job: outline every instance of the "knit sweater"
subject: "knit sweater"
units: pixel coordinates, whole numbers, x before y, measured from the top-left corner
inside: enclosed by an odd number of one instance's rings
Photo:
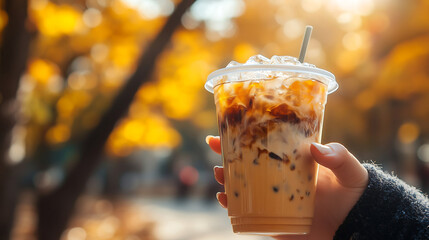
[[[370,164],[363,164],[368,171],[369,181],[366,189],[356,204],[349,213],[345,220],[335,233],[334,240],[347,240],[351,239],[355,240],[372,239],[380,240],[385,239],[393,240],[400,239],[425,240],[429,240],[429,199],[416,189],[406,184],[402,181],[395,177],[385,173],[375,166]]]

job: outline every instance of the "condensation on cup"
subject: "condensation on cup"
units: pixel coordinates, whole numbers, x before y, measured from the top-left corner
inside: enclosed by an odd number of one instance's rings
[[[305,234],[309,233],[313,218],[315,193],[317,181],[318,165],[312,158],[309,151],[309,145],[313,142],[320,142],[327,94],[335,91],[338,87],[333,74],[307,63],[300,63],[297,58],[286,56],[274,56],[270,59],[258,55],[250,58],[246,63],[242,64],[232,61],[226,68],[220,69],[210,74],[205,86],[208,91],[214,93],[222,151],[225,179],[225,188],[228,199],[228,213],[235,233],[275,236],[289,234]]]

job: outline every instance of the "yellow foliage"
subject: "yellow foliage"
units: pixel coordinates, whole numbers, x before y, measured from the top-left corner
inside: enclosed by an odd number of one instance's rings
[[[144,123],[138,120],[129,120],[124,123],[122,127],[122,135],[125,139],[126,140],[133,143],[139,143],[142,139],[145,132],[146,131]]]
[[[231,58],[239,62],[244,62],[252,55],[263,52],[280,55],[293,55],[298,52],[301,41],[298,28],[295,40],[288,38],[294,29],[284,29],[285,23],[294,19],[314,25],[313,39],[310,43],[307,59],[313,61],[310,55],[312,47],[318,50],[325,68],[334,71],[340,82],[341,87],[348,96],[357,96],[353,100],[356,112],[344,114],[345,109],[349,109],[350,104],[345,104],[336,118],[341,119],[347,114],[353,137],[359,135],[365,128],[361,112],[370,109],[389,96],[405,99],[416,93],[429,92],[428,76],[425,68],[429,51],[429,37],[422,37],[398,45],[402,38],[425,33],[427,15],[423,6],[414,18],[403,18],[404,25],[411,24],[406,34],[396,26],[400,23],[391,24],[392,14],[386,10],[374,9],[375,15],[369,16],[354,13],[353,9],[333,11],[309,1],[302,3],[282,1],[272,1],[261,3],[257,1],[246,1],[246,9],[242,16],[232,20],[233,35],[215,42],[208,41],[203,28],[176,31],[170,44],[159,58],[151,81],[140,88],[127,116],[111,135],[107,147],[110,153],[120,156],[128,155],[136,148],[174,147],[179,145],[181,140],[179,133],[169,124],[168,119],[191,121],[197,128],[208,129],[216,126],[213,100],[203,88],[209,72],[221,67]],[[25,102],[31,109],[31,124],[45,127],[50,122],[52,105],[59,113],[54,127],[50,128],[45,137],[51,143],[61,143],[70,138],[70,126],[77,123],[82,125],[77,129],[88,129],[97,124],[102,110],[132,72],[139,55],[146,47],[165,21],[164,17],[148,20],[142,18],[137,9],[130,8],[120,0],[102,1],[105,5],[94,2],[85,6],[85,1],[75,2],[62,5],[46,0],[30,0],[29,16],[39,32],[30,56],[34,56],[35,60],[28,63],[28,75],[31,80],[26,89],[38,101],[31,99]],[[48,99],[47,94],[52,78],[59,76],[58,66],[64,67],[65,72],[69,70],[69,61],[80,56],[86,57],[89,66],[80,66],[72,70],[67,80],[68,88],[59,95]],[[379,61],[380,53],[371,48],[376,42],[386,50],[397,45],[384,61]],[[98,94],[104,104],[94,104],[89,111],[83,111]],[[7,15],[0,9],[0,32],[7,22]],[[371,65],[380,64],[363,73],[359,67],[363,64]],[[262,5],[268,9],[262,13],[258,8]],[[411,130],[401,130],[400,132],[414,132]],[[403,133],[397,133],[401,136],[410,136]],[[429,6],[426,1],[420,5]],[[367,89],[365,84],[374,86]],[[422,101],[420,109],[425,109]],[[316,21],[317,17],[324,21]],[[332,4],[342,4],[338,1]],[[56,81],[62,83],[62,78]]]
[[[101,86],[100,91],[110,93],[116,91],[122,84],[126,77],[128,73],[125,69],[117,67],[117,66],[109,64],[106,64],[104,68],[102,73],[100,73],[101,77],[100,88]]]
[[[199,33],[195,32],[180,31],[173,36],[173,47],[171,51],[163,55],[163,56],[157,67],[159,80],[156,84],[144,86],[139,95],[140,101],[147,102],[161,102],[163,111],[166,116],[170,118],[182,120],[192,118],[194,113],[198,112],[204,106],[205,100],[203,96],[204,89],[203,87],[207,76],[214,68],[207,63],[213,59],[213,55],[204,45],[200,40],[203,36]]]
[[[69,139],[70,135],[70,127],[64,124],[59,124],[52,127],[47,131],[46,135],[46,139],[48,143],[53,144],[58,144],[63,143]]]
[[[27,105],[27,109],[23,109],[25,110],[27,115],[31,115],[33,119],[34,122],[40,124],[47,124],[49,121],[51,117],[50,109],[48,109],[46,105],[45,106],[39,97],[40,96],[30,96],[27,101],[28,101]]]
[[[429,92],[429,74],[427,74],[427,59],[429,55],[429,47],[427,43],[429,42],[429,35],[425,35],[399,44],[394,49],[387,57],[381,68],[379,76],[374,86],[374,90],[378,92],[378,94],[385,98],[388,97],[392,97],[400,99],[405,99],[414,94]]]
[[[140,146],[148,146],[152,148],[156,148],[160,146],[172,148],[177,146],[181,141],[180,134],[167,123],[164,118],[157,116],[153,117],[150,117],[146,119],[145,123],[147,127],[146,132],[143,136]]]
[[[97,80],[95,74],[90,72],[75,72],[71,74],[70,75],[67,82],[68,82],[69,87],[74,90],[89,90],[95,88],[97,84]]]
[[[139,49],[137,43],[131,39],[118,39],[112,44],[110,52],[110,59],[113,63],[119,67],[128,67],[133,64],[136,60],[139,52]]]
[[[198,113],[192,118],[192,122],[198,127],[202,129],[209,129],[215,127],[217,122],[216,121],[216,115],[215,111],[211,110],[206,110],[208,111],[202,111]]]
[[[128,155],[134,150],[135,146],[132,145],[127,142],[124,138],[116,137],[110,137],[108,142],[107,145],[107,149],[108,153],[114,156],[123,157],[124,157]]]
[[[159,92],[156,85],[152,83],[148,83],[150,84],[145,84],[145,85],[141,87],[137,93],[137,98],[146,104],[154,104],[158,102],[159,100]]]
[[[109,10],[113,11],[112,12],[112,15],[115,15],[115,17],[120,18],[125,18],[131,14],[136,13],[136,11],[130,8],[120,0],[112,0],[110,4],[110,6]],[[133,17],[136,17],[138,15],[133,15]]]
[[[8,17],[5,11],[1,10],[0,11],[0,33],[7,24],[8,22]]]
[[[88,93],[84,91],[68,91],[58,100],[57,105],[57,110],[59,119],[65,120],[72,121],[78,111],[88,106],[92,99],[92,96]]]
[[[402,143],[407,144],[414,142],[416,140],[420,133],[420,129],[418,125],[414,123],[410,122],[408,122],[403,124],[402,124],[398,130],[398,138]]]
[[[75,109],[74,103],[72,101],[69,97],[65,96],[64,96],[60,98],[57,103],[57,107],[58,117],[61,119],[68,119],[72,117],[74,113]]]
[[[90,102],[91,102],[92,98],[93,98],[91,94],[85,91],[71,91],[70,93],[70,97],[73,102],[75,106],[79,107],[81,109],[87,107]]]
[[[82,13],[74,8],[68,5],[57,5],[53,3],[49,2],[42,7],[34,9],[29,13],[33,16],[35,24],[37,25],[40,32],[45,35],[54,37],[62,35],[69,35],[77,32],[82,25]]]
[[[164,113],[170,118],[179,119],[184,119],[188,118],[201,106],[203,97],[197,92],[201,89],[192,89],[191,87],[183,86],[182,82],[178,79],[175,81],[174,79],[170,80],[164,79],[160,84],[159,89],[159,93],[162,100]],[[199,88],[202,88],[201,84]]]
[[[28,72],[29,74],[35,81],[43,86],[47,85],[50,78],[54,75],[58,73],[58,69],[57,68],[53,63],[40,59],[35,59],[29,63]]]
[[[248,43],[243,42],[243,43],[238,44],[234,49],[233,55],[235,61],[243,63],[246,62],[249,57],[254,55],[258,54],[253,46]]]
[[[189,96],[183,95],[175,99],[174,96],[173,96],[165,101],[164,104],[164,112],[166,116],[174,119],[178,119],[182,120],[187,118],[191,116],[191,115],[195,110],[195,105],[197,105],[198,101],[195,97],[188,95]]]
[[[117,156],[126,156],[133,150],[137,148],[143,148],[154,149],[162,147],[172,148],[178,146],[181,141],[180,135],[176,130],[172,128],[164,118],[153,113],[146,111],[136,118],[126,118],[117,126],[110,136],[107,145],[107,151],[111,154]]]

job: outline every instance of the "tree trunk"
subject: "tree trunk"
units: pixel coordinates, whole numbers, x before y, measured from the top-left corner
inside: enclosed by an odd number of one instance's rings
[[[2,46],[0,52],[0,239],[9,239],[14,220],[14,212],[18,198],[22,173],[23,162],[12,164],[9,157],[9,150],[11,146],[12,135],[12,131],[18,118],[19,103],[16,100],[16,96],[20,77],[26,67],[30,39],[30,35],[25,26],[27,19],[27,0],[6,0],[4,8],[8,16],[8,23],[3,32]]]
[[[85,188],[86,184],[97,167],[102,160],[101,156],[106,142],[115,125],[126,112],[140,86],[149,80],[158,57],[169,42],[174,31],[180,26],[182,16],[195,0],[182,0],[178,5],[161,30],[154,40],[148,45],[140,60],[136,71],[125,84],[113,101],[111,106],[104,114],[100,122],[88,135],[82,142],[81,151],[76,163],[69,173],[62,185],[57,189],[46,195],[40,195],[38,203],[38,212],[39,216],[38,227],[38,238],[42,240],[58,240],[65,229],[69,220],[72,215],[76,201]]]

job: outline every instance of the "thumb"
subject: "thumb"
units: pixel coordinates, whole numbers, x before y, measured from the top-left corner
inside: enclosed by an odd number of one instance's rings
[[[342,145],[338,143],[331,143],[324,145],[316,143],[312,143],[310,147],[311,154],[318,163],[324,166],[332,171],[338,179],[339,183],[345,187],[366,187],[368,180],[368,175],[367,171],[353,155]]]

